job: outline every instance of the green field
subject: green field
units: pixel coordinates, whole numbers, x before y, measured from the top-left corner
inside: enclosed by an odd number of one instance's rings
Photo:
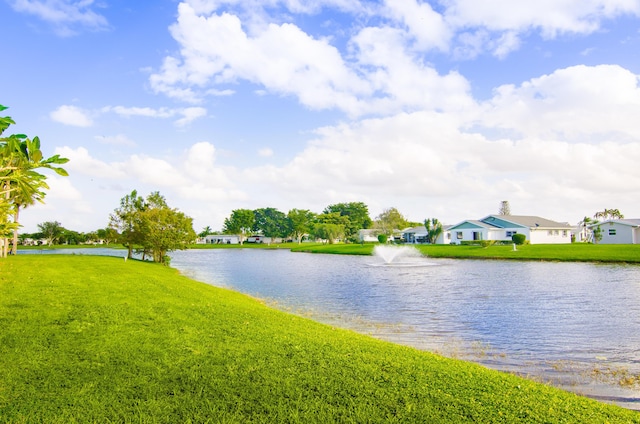
[[[533,260],[568,261],[616,262],[625,263],[640,263],[640,245],[600,245],[581,243],[573,244],[547,244],[518,246],[515,252],[512,245],[495,245],[486,247],[457,245],[413,245],[425,255],[433,258],[488,259]],[[302,245],[293,247],[292,251],[302,251],[320,253],[371,255],[376,244],[369,243],[367,244],[322,244]]]
[[[164,423],[380,423],[384,422],[451,423],[469,422],[640,423],[640,413],[597,402],[508,374],[386,342],[271,309],[257,299],[183,278],[174,269],[154,264],[109,257],[50,255],[26,255],[0,260],[0,423],[105,423],[109,422]]]

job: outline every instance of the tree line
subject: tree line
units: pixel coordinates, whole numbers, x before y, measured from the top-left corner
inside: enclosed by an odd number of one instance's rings
[[[328,206],[320,214],[314,213],[306,209],[292,209],[286,214],[273,207],[254,209],[237,209],[232,211],[230,216],[224,220],[223,233],[237,235],[241,244],[252,234],[260,234],[271,239],[278,238],[288,238],[295,239],[299,244],[305,235],[332,243],[339,239],[353,241],[357,239],[358,230],[370,228],[373,222],[370,217],[367,205],[361,202],[351,202],[349,203],[340,203]]]
[[[359,242],[359,229],[372,229],[383,242],[396,231],[424,224],[409,221],[395,208],[389,208],[385,210],[373,220],[370,217],[367,204],[360,202],[349,202],[329,205],[319,214],[306,209],[292,209],[286,214],[275,208],[243,209],[237,209],[232,211],[230,216],[224,220],[223,234],[237,235],[241,244],[252,234],[258,234],[271,239],[292,239],[300,243],[304,236],[314,239],[322,240],[328,243],[333,243],[338,240],[343,240],[349,242]],[[434,242],[442,232],[442,225],[435,217],[424,221],[429,240]],[[203,231],[200,236],[207,236],[209,231]]]

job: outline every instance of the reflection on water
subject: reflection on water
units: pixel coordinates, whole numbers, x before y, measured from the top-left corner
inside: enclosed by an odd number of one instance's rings
[[[386,264],[376,257],[292,253],[284,250],[230,249],[226,250],[196,250],[172,252],[172,265],[188,276],[213,285],[229,288],[267,300],[279,308],[310,316],[316,320],[368,333],[376,337],[477,362],[496,369],[513,372],[602,400],[640,410],[640,266],[573,263],[453,260],[408,257],[397,263]],[[116,256],[125,256],[125,251],[114,251]]]

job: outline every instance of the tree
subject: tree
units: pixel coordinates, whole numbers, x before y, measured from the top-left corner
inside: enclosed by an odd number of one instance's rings
[[[594,214],[594,218],[597,219],[607,220],[608,219],[624,219],[624,215],[617,209],[606,209],[606,207],[603,211],[597,212]]]
[[[128,250],[127,258],[132,258],[134,246],[140,244],[142,235],[137,232],[137,223],[140,219],[141,214],[145,207],[145,202],[143,198],[137,194],[135,189],[131,193],[123,197],[120,202],[120,207],[115,209],[110,216],[109,227],[117,231],[120,235],[119,240]]]
[[[116,241],[117,241],[119,235],[115,229],[113,228],[108,227],[106,228],[97,230],[96,233],[97,238],[103,240],[107,246],[108,245]]]
[[[252,229],[257,232],[261,232],[263,236],[267,237],[271,239],[279,237],[286,237],[291,231],[289,221],[284,213],[274,208],[261,208],[253,211],[254,215],[254,224]]]
[[[408,227],[408,222],[404,217],[396,208],[392,207],[385,210],[377,217],[374,223],[374,228],[376,228],[383,234],[387,236],[393,234],[393,230],[400,230]]]
[[[238,235],[240,244],[242,245],[247,234],[251,232],[254,226],[255,220],[255,216],[253,210],[243,209],[236,209],[238,210],[233,210],[230,217],[224,219],[224,234],[233,234]]]
[[[210,226],[207,226],[203,228],[203,230],[197,236],[203,238],[209,235],[213,234],[213,232]]]
[[[438,219],[434,218],[424,220],[425,227],[427,231],[427,239],[428,243],[433,244],[437,242],[438,237],[442,234],[443,230],[442,224],[440,223]]]
[[[340,203],[328,206],[324,209],[323,214],[337,213],[348,218],[344,228],[344,235],[346,239],[355,240],[357,234],[360,229],[366,229],[370,228],[373,222],[369,216],[368,206],[362,202],[351,202],[349,203]]]
[[[23,134],[14,134],[7,137],[0,137],[0,230],[4,239],[1,256],[6,257],[8,244],[7,236],[13,231],[13,254],[17,252],[19,220],[20,209],[29,206],[37,201],[44,202],[45,190],[49,188],[46,182],[46,176],[34,170],[41,168],[50,169],[62,176],[68,176],[67,171],[57,165],[68,163],[68,159],[55,155],[45,159],[40,148],[40,140],[37,136],[32,139]],[[9,117],[0,117],[0,136],[10,125],[16,123]],[[5,106],[0,105],[0,111],[7,110]]]
[[[188,244],[196,240],[196,234],[193,228],[193,220],[178,210],[170,208],[159,192],[153,192],[146,199],[143,209],[134,223],[134,230],[140,237],[139,241],[143,248],[145,253],[151,253],[153,261],[168,265],[169,261],[168,252],[175,250],[186,249]]]
[[[287,217],[289,219],[289,223],[292,234],[296,239],[299,245],[300,244],[303,236],[311,232],[314,219],[316,215],[308,210],[293,209],[288,212]]]
[[[48,245],[55,244],[58,240],[63,234],[65,230],[58,221],[47,221],[37,225],[39,231],[43,236],[46,240]]]
[[[344,226],[336,224],[324,223],[318,223],[313,225],[313,230],[314,236],[319,239],[323,240],[324,243],[328,242],[329,244],[333,244],[336,240],[344,236]]]
[[[501,201],[501,202],[499,210],[499,215],[507,216],[511,215],[511,213],[510,206],[508,201]]]

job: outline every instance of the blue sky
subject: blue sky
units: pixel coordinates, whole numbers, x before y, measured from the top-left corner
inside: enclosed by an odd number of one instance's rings
[[[320,212],[330,203],[361,201],[368,204],[372,218],[393,206],[414,222],[433,216],[448,224],[496,213],[502,200],[509,200],[513,214],[534,215],[573,223],[604,208],[617,208],[629,218],[640,218],[640,0],[547,1],[467,0],[398,0],[362,2],[347,0],[198,0],[184,1],[0,0],[0,25],[5,33],[0,100],[17,123],[9,132],[40,136],[45,153],[69,157],[67,179],[51,174],[46,204],[27,208],[21,216],[25,232],[35,231],[38,223],[55,219],[71,230],[89,231],[104,227],[120,199],[134,189],[144,195],[158,190],[170,204],[194,218],[196,232],[208,225],[217,230],[234,208],[274,207],[286,212],[294,207]]]

